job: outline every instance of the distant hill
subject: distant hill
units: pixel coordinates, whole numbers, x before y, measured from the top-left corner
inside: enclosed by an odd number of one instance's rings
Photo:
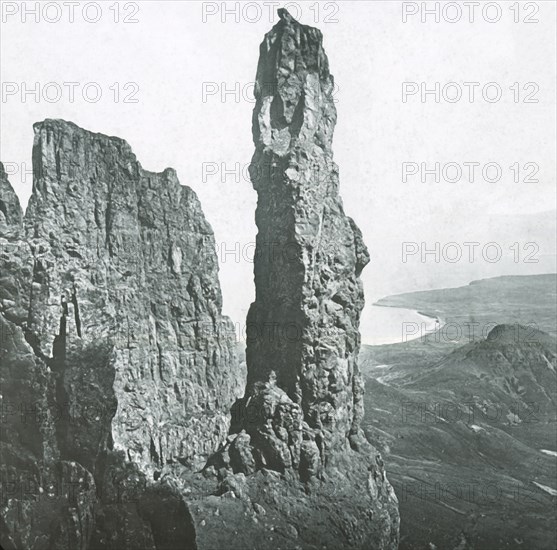
[[[383,451],[388,468],[387,474],[399,498],[401,517],[401,550],[436,549],[441,550],[526,549],[547,550],[556,548],[555,509],[557,502],[557,434],[556,430],[557,390],[557,339],[546,333],[518,324],[504,324],[493,327],[486,337],[443,353],[441,346],[413,361],[406,345],[368,347],[362,368],[366,381],[366,410],[364,425],[367,436]],[[386,354],[381,348],[391,348],[391,356],[398,360],[393,364],[377,364]],[[513,282],[503,281],[508,288]]]
[[[425,366],[439,360],[449,352],[470,342],[485,339],[494,326],[506,324],[526,326],[528,332],[539,330],[557,337],[557,273],[543,275],[507,276],[479,280],[462,287],[413,292],[386,297],[378,301],[376,305],[413,309],[430,316],[440,318],[442,322],[440,330],[420,338],[403,343],[377,346],[361,346],[360,364],[367,365],[379,364]]]
[[[485,420],[488,424],[491,418],[498,427],[502,424],[514,426],[535,418],[536,423],[556,423],[555,412],[557,408],[557,377],[555,366],[557,359],[557,340],[545,333],[519,325],[499,325],[491,330],[486,340],[470,343],[450,353],[439,362],[429,367],[407,372],[406,376],[396,385],[427,393],[435,392],[438,396],[451,400],[458,397],[458,403],[465,407],[472,402],[481,406]]]

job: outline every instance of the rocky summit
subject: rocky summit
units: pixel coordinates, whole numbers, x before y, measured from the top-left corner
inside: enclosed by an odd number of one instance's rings
[[[253,129],[256,147],[250,174],[258,196],[255,274],[256,296],[247,319],[247,371],[236,355],[233,325],[223,314],[213,233],[193,190],[180,184],[172,168],[156,174],[143,169],[125,140],[90,132],[59,119],[34,124],[33,191],[25,215],[0,163],[0,376],[2,401],[0,543],[5,550],[80,550],[361,549],[396,549],[399,535],[398,505],[379,454],[362,433],[363,387],[357,361],[360,346],[359,319],[364,302],[360,273],[370,259],[358,227],[344,212],[331,146],[336,117],[332,81],[320,31],[300,24],[284,10],[279,10],[280,22],[265,36],[259,61]]]

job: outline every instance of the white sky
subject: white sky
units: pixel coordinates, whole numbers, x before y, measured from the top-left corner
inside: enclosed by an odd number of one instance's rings
[[[314,2],[290,2],[292,15],[299,11],[301,22],[322,28],[332,71],[336,80],[339,118],[334,143],[345,208],[362,229],[373,259],[363,275],[368,303],[392,293],[460,284],[485,276],[554,271],[555,253],[548,216],[526,216],[556,208],[555,158],[556,2],[521,3],[519,16],[539,19],[539,23],[514,23],[511,2],[492,3],[501,8],[501,21],[487,23],[479,7],[472,24],[465,10],[460,23],[434,22],[432,16],[423,24],[418,13],[402,23],[402,2],[392,1],[321,2],[318,14]],[[252,2],[240,2],[240,23],[231,12],[222,20],[222,6],[234,11],[235,2],[147,1],[120,3],[120,19],[127,15],[138,23],[115,23],[114,1],[102,2],[99,22],[86,22],[78,6],[73,23],[68,22],[68,6],[61,6],[61,21],[48,23],[57,17],[56,5],[23,21],[23,4],[30,10],[36,2],[2,2],[1,51],[2,102],[0,159],[13,171],[13,162],[20,168],[10,179],[24,205],[31,193],[31,178],[21,173],[31,165],[32,123],[47,118],[64,118],[85,128],[127,139],[145,169],[161,172],[167,165],[176,168],[181,182],[195,189],[219,242],[233,251],[236,242],[247,254],[221,256],[221,277],[226,313],[242,323],[253,296],[253,267],[248,257],[255,234],[254,214],[256,195],[248,179],[230,174],[221,182],[222,167],[247,166],[252,156],[250,82],[254,80],[260,41],[278,17],[269,2],[261,2],[261,18]],[[402,183],[403,162],[457,162],[498,163],[504,171],[500,181],[488,184],[479,173],[472,184],[464,173],[459,183],[421,181],[417,175]],[[402,242],[438,243],[479,241],[480,258],[473,262],[420,261],[417,255],[401,262]],[[480,82],[476,102],[438,103],[412,96],[402,103],[402,82],[454,83]],[[509,246],[534,240],[539,246],[537,265],[514,261]],[[539,183],[514,182],[510,164],[537,163]],[[242,90],[238,102],[232,92],[222,101],[219,94],[202,99],[203,82]],[[533,88],[521,92],[520,103],[514,103],[510,85],[536,82],[538,103],[521,102]],[[505,253],[501,262],[489,263],[481,258],[481,247],[492,240],[498,242]],[[501,100],[491,104],[481,98],[482,86],[495,81],[504,91]],[[24,85],[33,90],[38,81],[41,93],[55,98],[57,84],[63,97],[53,103],[29,94],[23,103],[20,93]],[[81,99],[85,83],[99,84],[103,97],[95,103]],[[137,103],[122,103],[128,81],[138,83]],[[216,163],[218,174],[203,178],[203,163]],[[77,82],[75,102],[69,102],[67,82]],[[121,101],[114,102],[114,83],[119,83]],[[204,10],[219,9],[203,22]],[[86,13],[90,20],[96,16],[94,7]],[[6,95],[15,85],[16,95]],[[242,13],[254,22],[243,21]]]

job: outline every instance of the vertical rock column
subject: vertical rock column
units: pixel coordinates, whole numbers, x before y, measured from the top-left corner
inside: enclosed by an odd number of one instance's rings
[[[338,451],[342,452],[362,441],[359,425],[362,414],[362,383],[357,364],[360,343],[359,320],[364,301],[360,272],[370,259],[357,225],[344,212],[339,190],[338,168],[333,161],[331,145],[337,116],[333,95],[334,85],[320,30],[299,24],[286,10],[279,10],[280,21],[266,36],[261,46],[256,82],[256,104],[253,116],[253,132],[256,149],[251,166],[251,177],[258,196],[256,219],[258,229],[255,260],[256,298],[248,314],[247,354],[248,378],[246,397],[239,413],[238,428],[245,428],[256,464],[281,470],[289,467],[300,468],[310,476],[333,460]],[[231,454],[247,455],[240,449],[248,442],[245,435],[232,445]]]

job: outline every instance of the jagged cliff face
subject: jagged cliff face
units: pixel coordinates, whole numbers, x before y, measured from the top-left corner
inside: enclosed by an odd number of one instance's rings
[[[53,120],[36,125],[33,154],[34,188],[25,218],[25,235],[33,250],[32,290],[22,323],[27,323],[29,339],[38,355],[49,358],[64,375],[60,395],[69,399],[69,407],[76,419],[86,417],[85,410],[97,407],[106,425],[99,429],[97,444],[125,451],[129,460],[156,468],[175,458],[190,459],[197,455],[211,452],[228,430],[227,409],[238,394],[240,379],[236,367],[230,322],[221,315],[221,299],[213,234],[193,190],[180,185],[172,168],[158,174],[143,171],[126,141],[88,132],[74,125]],[[81,434],[82,426],[73,422],[67,436],[75,444],[76,458],[85,460],[95,452]]]
[[[232,323],[221,314],[221,298],[213,234],[193,190],[179,184],[173,169],[157,174],[144,171],[125,141],[89,132],[63,121],[49,120],[36,124],[33,150],[34,188],[25,217],[2,168],[0,172],[0,294],[2,398],[7,415],[2,441],[2,484],[5,501],[2,513],[4,543],[18,548],[47,547],[31,540],[53,538],[51,529],[44,524],[46,517],[63,535],[53,547],[86,548],[91,539],[101,546],[106,543],[106,532],[117,531],[124,537],[134,521],[135,546],[146,547],[153,543],[152,527],[144,523],[150,512],[124,511],[121,502],[111,508],[123,491],[144,499],[146,485],[168,463],[200,464],[226,437],[229,427],[229,408],[241,393],[245,378],[237,363]],[[39,486],[67,487],[72,479],[86,486],[69,486],[75,497],[59,494],[59,511],[40,499]],[[169,504],[168,513],[187,523],[175,509],[180,505]],[[165,506],[159,498],[159,510],[150,511],[160,515]],[[91,509],[97,508],[96,528]],[[30,528],[23,529],[27,512]],[[28,494],[20,500],[24,486]],[[111,544],[124,543],[117,538]]]

